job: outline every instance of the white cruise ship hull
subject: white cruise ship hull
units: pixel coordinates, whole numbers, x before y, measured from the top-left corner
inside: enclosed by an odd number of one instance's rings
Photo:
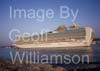
[[[52,43],[54,42],[48,43],[37,43],[33,44],[35,43],[31,44],[12,44],[15,46],[19,48],[52,48],[59,47],[57,48],[66,47],[64,48],[69,47],[79,47],[86,46],[90,46],[92,42],[92,34],[93,32],[91,28],[87,27],[85,28],[86,34],[85,39],[83,40],[74,41],[70,42],[58,42]]]
[[[58,48],[63,47],[79,47],[83,46],[81,47],[86,46],[91,46],[89,44],[85,44],[85,42],[81,43],[77,42],[61,42],[57,43],[48,43],[36,44],[29,44],[17,45],[15,44],[13,45],[19,48],[49,48],[60,47]]]

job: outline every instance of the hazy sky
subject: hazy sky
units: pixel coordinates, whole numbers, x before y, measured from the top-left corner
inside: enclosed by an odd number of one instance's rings
[[[24,32],[31,32],[29,33],[36,32],[40,32],[42,28],[43,29],[54,30],[57,26],[62,25],[62,24],[68,26],[72,25],[72,20],[73,16],[71,11],[72,9],[74,13],[77,9],[78,11],[78,12],[75,22],[80,25],[84,27],[87,26],[89,26],[93,28],[94,29],[94,33],[95,33],[94,37],[99,38],[100,38],[100,0],[0,0],[0,45],[11,43],[11,41],[9,41],[9,33],[11,29],[19,29],[21,31],[21,35]],[[44,17],[44,21],[41,22],[37,21],[38,17],[32,18],[34,19],[16,18],[14,19],[13,17],[12,20],[9,16],[10,8],[9,10],[10,5],[13,9],[25,9],[27,11],[31,9],[34,9],[36,11],[40,9],[44,10],[44,12],[49,9],[52,9],[54,12],[54,17],[50,19],[46,18],[46,16]],[[69,17],[65,19],[59,18],[60,11],[60,7],[62,6],[67,6],[69,9],[69,15],[70,15]],[[41,13],[40,14],[41,16]],[[45,16],[45,13],[44,14]]]

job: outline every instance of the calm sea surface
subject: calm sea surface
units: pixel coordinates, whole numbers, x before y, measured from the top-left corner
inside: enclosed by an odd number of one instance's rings
[[[88,55],[89,57],[89,62],[94,62],[99,64],[100,62],[100,44],[95,44],[97,45],[93,45],[90,47],[84,47],[84,50],[83,47],[78,48],[80,47],[76,48],[78,47],[76,47],[72,49],[68,48],[56,49],[52,48],[54,49],[49,48],[51,49],[23,49],[9,48],[4,48],[0,47],[0,58],[4,58],[11,59],[10,52],[14,53],[12,54],[14,55],[17,51],[20,52],[21,55],[23,52],[28,52],[26,53],[31,52],[35,52],[39,55],[41,55],[45,54],[49,56],[54,54],[59,55],[63,55],[61,56],[67,55],[65,54],[72,56],[68,58],[70,58],[74,56],[75,55],[79,55],[82,59],[82,55]],[[70,64],[67,65],[70,66],[71,65],[72,66],[71,62]],[[76,66],[75,64],[73,67]],[[81,48],[83,49],[80,49]],[[37,53],[38,52],[40,53]]]

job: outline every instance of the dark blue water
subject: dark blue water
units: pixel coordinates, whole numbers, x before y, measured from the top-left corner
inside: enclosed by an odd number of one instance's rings
[[[70,58],[74,56],[75,55],[79,55],[81,59],[82,57],[82,55],[88,55],[89,57],[89,62],[100,63],[100,44],[95,44],[97,45],[93,45],[90,47],[84,47],[84,49],[77,49],[77,47],[73,48],[75,49],[72,49],[68,48],[70,49],[65,48],[61,49],[23,49],[9,48],[2,48],[1,46],[0,51],[0,58],[11,59],[10,52],[14,53],[13,54],[14,56],[17,51],[21,54],[24,52],[28,52],[26,53],[31,52],[39,52],[38,56],[39,55],[41,55],[45,54],[49,56],[53,55],[54,54],[64,56],[66,54],[72,56]],[[73,63],[67,64],[69,67],[71,64],[72,67],[77,66],[75,65],[73,66]],[[80,65],[79,63],[78,65]]]

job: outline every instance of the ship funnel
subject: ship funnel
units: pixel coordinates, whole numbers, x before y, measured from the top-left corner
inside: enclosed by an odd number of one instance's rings
[[[62,25],[58,27],[55,31],[62,32],[68,29],[67,28],[65,25]]]

